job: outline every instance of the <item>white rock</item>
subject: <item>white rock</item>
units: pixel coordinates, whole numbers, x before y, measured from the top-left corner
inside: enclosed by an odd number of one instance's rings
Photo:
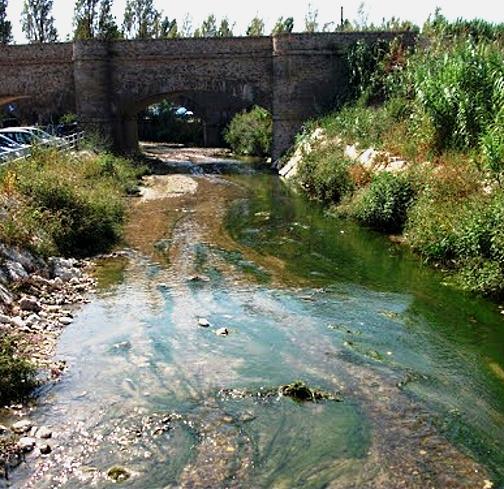
[[[215,333],[218,336],[225,336],[229,335],[229,332],[227,328],[220,328],[216,330]]]
[[[73,319],[67,316],[59,318],[59,323],[65,326],[70,325],[72,322],[73,324]]]
[[[25,452],[29,452],[33,450],[37,441],[33,438],[29,437],[23,437],[21,438],[20,438],[17,444],[20,449]]]
[[[44,439],[48,439],[52,437],[52,431],[48,428],[45,426],[41,426],[36,432],[36,436],[39,438]]]
[[[32,428],[33,424],[31,421],[24,419],[26,420],[21,420],[15,423],[11,426],[12,431],[13,431],[18,434],[22,434],[27,432]]]

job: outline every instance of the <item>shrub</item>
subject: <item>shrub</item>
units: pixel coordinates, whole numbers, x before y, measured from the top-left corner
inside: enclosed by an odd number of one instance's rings
[[[87,255],[107,250],[119,239],[125,210],[123,196],[136,187],[137,170],[126,160],[107,155],[83,154],[77,157],[51,150],[34,151],[32,158],[12,165],[2,179],[4,188],[0,198],[1,208],[7,217],[0,225],[0,238],[18,245],[28,247],[44,254],[57,253],[68,255]],[[11,188],[6,189],[7,181]]]
[[[17,354],[14,345],[14,339],[4,336],[0,336],[0,404],[3,405],[10,402],[19,400],[29,394],[36,384],[35,379],[35,367],[27,360]]]
[[[272,116],[267,110],[257,106],[248,112],[245,111],[235,116],[227,128],[224,133],[224,139],[236,154],[256,156],[264,156],[270,154],[272,138]]]
[[[355,213],[356,218],[368,226],[380,230],[388,232],[396,232],[401,231],[404,225],[408,209],[414,200],[415,194],[413,187],[405,174],[394,174],[386,172],[382,172],[375,176],[367,190],[359,201]]]
[[[320,146],[304,156],[298,168],[297,181],[308,193],[311,197],[326,203],[338,203],[344,195],[353,189],[353,183],[349,171],[349,163],[345,158],[341,150],[333,145]]]

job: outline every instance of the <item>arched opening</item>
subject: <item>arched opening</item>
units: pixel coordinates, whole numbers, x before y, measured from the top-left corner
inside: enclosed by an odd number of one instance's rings
[[[121,149],[127,152],[134,152],[138,150],[140,140],[159,140],[166,143],[182,144],[187,146],[220,147],[226,147],[223,132],[236,113],[250,109],[255,104],[250,100],[220,92],[200,91],[181,91],[164,94],[158,94],[128,105],[122,112],[123,114],[117,127],[116,139]]]

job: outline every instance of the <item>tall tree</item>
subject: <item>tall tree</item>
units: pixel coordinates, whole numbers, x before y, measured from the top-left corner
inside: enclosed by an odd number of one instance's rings
[[[153,0],[127,0],[124,16],[123,29],[125,37],[135,39],[150,39],[158,37],[160,28],[161,18],[161,14],[154,6]]]
[[[214,14],[210,14],[202,23],[200,27],[196,29],[194,33],[194,37],[217,37],[218,33],[217,21]]]
[[[263,20],[256,15],[251,21],[247,28],[246,33],[247,36],[263,36],[265,32],[265,24]]]
[[[8,3],[8,0],[0,0],[0,44],[7,44],[13,41],[12,30],[12,26],[11,22],[7,20],[7,16],[6,11]]]
[[[284,20],[284,18],[280,17],[277,21],[272,31],[272,35],[282,34],[287,33],[289,33],[293,31],[294,23],[294,19],[291,17],[289,17]]]
[[[230,24],[228,18],[226,17],[221,20],[217,35],[219,37],[233,37],[233,29],[235,25],[235,23],[233,23],[233,25]]]
[[[180,37],[187,38],[189,38],[193,36],[193,24],[191,16],[187,13],[184,18],[181,29],[180,30]]]
[[[115,19],[111,12],[113,0],[101,0],[98,22],[97,32],[96,37],[102,40],[107,40],[120,39],[122,36]]]
[[[172,39],[180,37],[177,21],[175,18],[171,20],[165,16],[161,22],[160,27],[159,38],[164,39]]]
[[[306,15],[305,16],[305,32],[312,33],[317,32],[319,27],[318,22],[318,10],[314,10],[312,5],[311,2],[308,6],[308,11]]]
[[[30,43],[56,42],[58,39],[57,31],[54,25],[54,18],[51,13],[53,6],[53,0],[25,0],[21,18],[22,24],[22,28],[27,38]]]
[[[76,0],[74,11],[74,38],[82,40],[88,39],[92,39],[95,37],[98,23],[98,5],[100,0]]]

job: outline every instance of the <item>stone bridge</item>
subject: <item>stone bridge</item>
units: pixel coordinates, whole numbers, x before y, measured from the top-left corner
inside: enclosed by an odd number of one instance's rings
[[[94,41],[55,44],[4,46],[0,47],[0,106],[15,101],[19,117],[27,123],[44,122],[69,112],[76,113],[84,126],[97,127],[122,151],[135,151],[138,146],[137,113],[150,105],[166,98],[189,107],[204,120],[205,138],[207,145],[218,144],[222,130],[235,113],[257,104],[269,109],[273,115],[273,157],[277,158],[290,146],[296,133],[306,120],[329,110],[349,89],[348,70],[344,54],[347,48],[358,40],[370,43],[395,37],[397,33],[378,32],[370,33],[289,34],[270,37],[248,37],[106,42]],[[408,44],[414,40],[412,34],[402,33],[403,39]]]

